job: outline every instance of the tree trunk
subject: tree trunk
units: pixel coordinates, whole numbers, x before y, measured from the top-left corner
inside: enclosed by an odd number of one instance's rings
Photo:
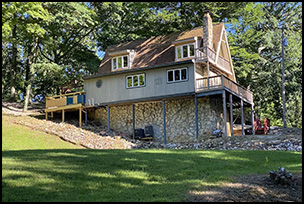
[[[23,91],[24,94],[23,95],[24,101],[25,99],[27,86],[28,84],[29,76],[30,68],[28,63],[30,62],[27,60],[26,65],[25,69],[26,67],[25,74],[25,79]]]
[[[10,101],[14,102],[16,99],[15,81],[15,77],[17,68],[17,57],[18,51],[16,45],[16,31],[17,27],[16,24],[13,28],[12,33],[12,40],[13,38],[12,47],[12,60],[10,72]]]
[[[29,46],[28,51],[27,64],[26,72],[28,73],[26,83],[25,81],[26,86],[25,84],[26,89],[25,90],[24,107],[23,111],[26,112],[28,109],[28,105],[29,99],[31,88],[31,70],[32,60],[32,56],[30,56],[31,54],[30,55],[31,48],[29,45],[28,48]]]
[[[25,101],[24,106],[23,112],[24,111],[25,113],[28,109],[29,97],[31,90],[31,83],[28,83],[27,87],[26,88],[26,95],[24,103]]]
[[[38,37],[35,37],[35,39],[33,48],[32,50],[30,45],[29,44],[28,54],[28,58],[27,69],[29,69],[28,82],[27,80],[26,94],[24,103],[24,107],[23,111],[26,112],[28,109],[28,105],[30,98],[32,84],[33,72],[32,68],[32,64],[36,62],[37,53],[38,43]]]

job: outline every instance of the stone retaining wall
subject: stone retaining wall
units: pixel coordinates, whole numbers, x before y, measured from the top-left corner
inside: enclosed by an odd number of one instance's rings
[[[189,98],[170,100],[166,100],[166,128],[167,142],[191,142],[196,141],[195,124],[195,112],[194,97],[189,97]],[[199,138],[200,139],[209,137],[215,129],[219,129],[224,130],[223,109],[221,97],[214,96],[210,97],[206,97],[198,98],[198,106]],[[135,104],[135,128],[143,128],[148,125],[152,125],[153,126],[155,141],[158,142],[163,142],[163,111],[162,102],[151,102],[145,103]],[[114,106],[110,108],[110,127],[115,131],[122,132],[129,135],[133,135],[132,109],[132,105],[123,105],[119,106]],[[107,125],[107,108],[97,108],[93,113],[89,114],[89,118],[99,120],[103,125]]]

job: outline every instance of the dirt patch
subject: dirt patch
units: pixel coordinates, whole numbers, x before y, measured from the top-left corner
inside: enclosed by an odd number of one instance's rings
[[[226,183],[223,184],[219,187],[209,187],[201,191],[191,191],[189,194],[189,201],[194,202],[302,202],[302,173],[293,174],[292,182],[291,186],[275,185],[268,175],[253,175],[241,177],[236,178],[236,182]]]

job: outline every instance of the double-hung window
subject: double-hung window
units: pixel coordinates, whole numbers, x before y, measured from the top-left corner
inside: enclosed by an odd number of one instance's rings
[[[139,74],[135,75],[130,75],[126,77],[126,88],[130,88],[141,87],[145,86],[145,74]]]
[[[188,69],[186,68],[177,68],[179,69],[175,69],[167,70],[167,82],[169,83],[176,82],[187,81],[188,79]]]
[[[128,63],[129,65],[128,59],[128,55],[124,55],[124,56],[113,57],[112,60],[112,70],[114,70],[122,68],[128,68]]]
[[[192,44],[187,44],[179,46],[176,47],[176,58],[179,59],[190,57],[193,57],[194,55],[194,43],[190,43]]]

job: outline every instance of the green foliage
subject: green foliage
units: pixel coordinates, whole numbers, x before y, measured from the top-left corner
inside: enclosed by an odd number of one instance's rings
[[[2,71],[5,77],[3,79],[4,84],[3,89],[4,97],[10,93],[11,86],[10,81],[18,81],[14,85],[18,94],[25,96],[26,87],[30,87],[33,98],[37,100],[43,100],[46,95],[58,94],[58,87],[75,78],[79,79],[83,76],[89,73],[93,73],[97,71],[100,63],[100,59],[96,54],[96,42],[95,37],[97,21],[95,12],[84,3],[72,2],[2,2],[2,22],[3,36],[2,46],[5,51],[2,55],[4,59],[2,62]],[[17,49],[17,57],[12,57],[11,52]],[[18,60],[17,65],[12,64],[14,58]],[[13,37],[13,29],[17,31]]]
[[[245,8],[240,10],[240,17],[231,20],[232,25],[231,28],[232,32],[229,36],[229,42],[236,75],[239,83],[247,88],[249,84],[254,94],[254,99],[256,116],[261,118],[268,117],[271,121],[271,125],[282,125],[282,51],[282,25],[285,25],[284,35],[288,40],[288,44],[285,48],[285,66],[287,121],[288,126],[294,126],[301,127],[302,117],[302,108],[299,104],[300,97],[302,96],[302,81],[301,77],[302,73],[302,37],[302,32],[301,28],[302,20],[302,5],[297,3],[249,3]],[[294,114],[297,110],[299,114]]]
[[[102,50],[106,49],[108,45],[120,43],[128,41],[171,33],[177,31],[185,30],[200,26],[202,26],[204,12],[208,10],[212,12],[213,21],[216,22],[223,21],[234,15],[234,11],[245,6],[247,3],[231,2],[91,2],[93,8],[96,12],[100,20],[98,36],[98,45]]]

